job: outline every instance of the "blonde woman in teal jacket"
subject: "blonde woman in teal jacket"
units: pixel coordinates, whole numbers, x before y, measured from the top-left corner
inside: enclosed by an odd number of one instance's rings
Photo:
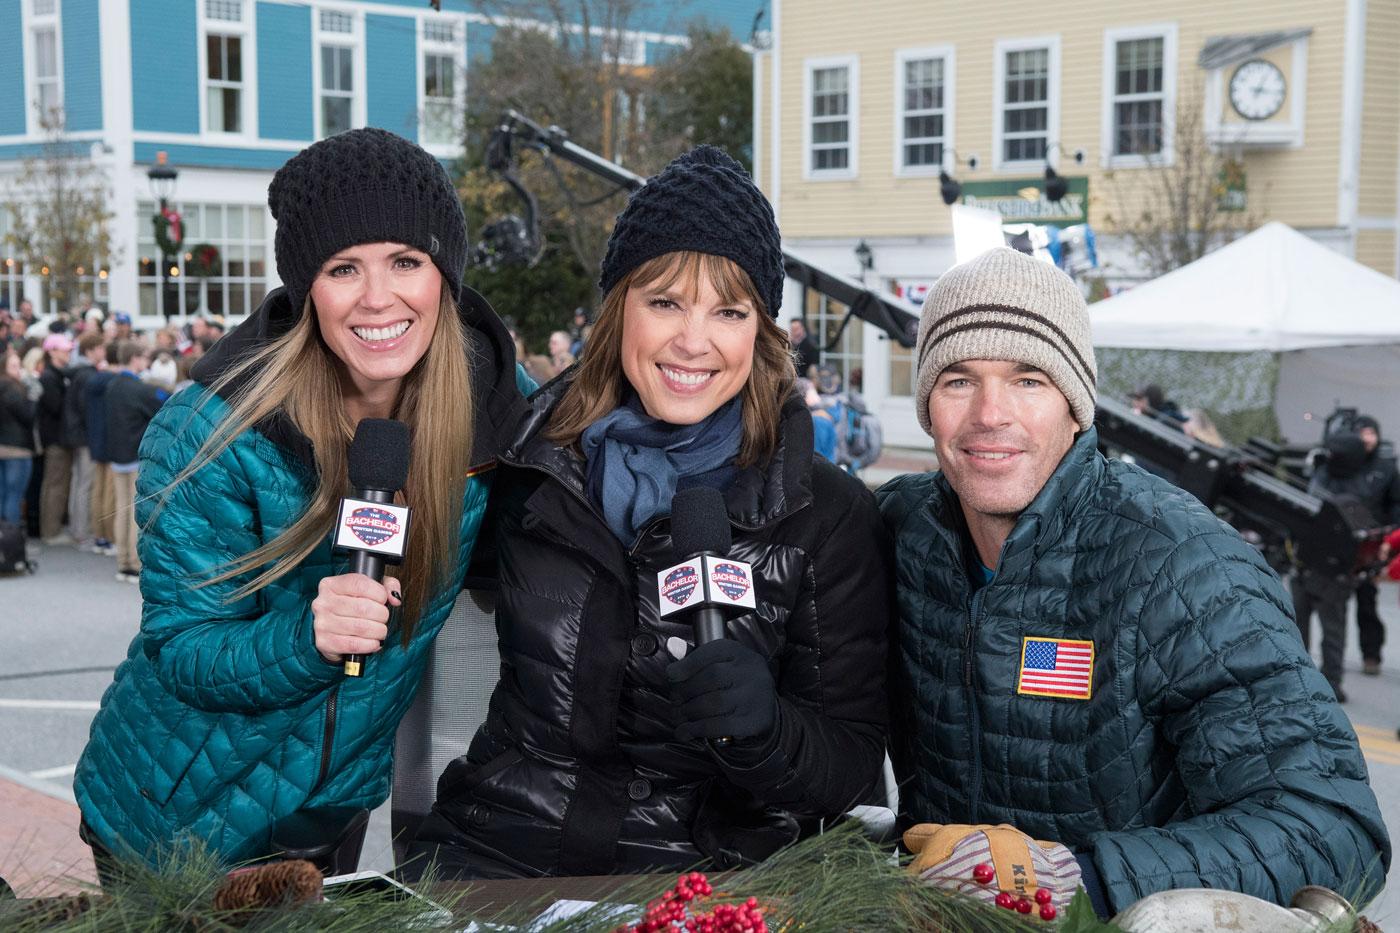
[[[465,221],[453,188],[438,161],[416,145],[384,131],[364,128],[328,138],[304,150],[278,171],[269,191],[281,288],[195,367],[195,384],[170,399],[141,442],[140,507],[143,611],[141,627],[102,702],[74,781],[86,839],[98,855],[156,862],[183,837],[195,837],[229,863],[269,855],[273,824],[297,811],[330,806],[374,807],[389,794],[393,731],[413,699],[431,643],[455,600],[482,517],[497,444],[518,417],[522,402],[510,337],[485,300],[460,284],[467,248]],[[411,429],[410,475],[402,499],[413,511],[404,564],[381,583],[347,571],[347,560],[332,554],[329,537],[339,499],[347,493],[346,451],[357,422],[364,417],[398,418]],[[370,654],[362,678],[345,678],[341,659],[349,654]]]

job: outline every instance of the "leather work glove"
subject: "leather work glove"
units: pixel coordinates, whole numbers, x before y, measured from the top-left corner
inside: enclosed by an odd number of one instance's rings
[[[736,740],[768,738],[775,727],[777,707],[776,687],[765,658],[739,642],[726,638],[707,643],[691,650],[667,667],[671,700],[676,710],[677,738],[684,740],[730,737]]]
[[[1064,846],[1054,842],[1038,841],[1009,825],[926,824],[913,826],[904,835],[904,844],[916,856],[908,869],[926,882],[1005,907],[1005,897],[998,903],[997,896],[1005,891],[1015,901],[1025,898],[1036,912],[1045,906],[1043,894],[1037,901],[1037,890],[1048,890],[1049,904],[1057,911],[1064,911],[1081,883],[1081,871],[1075,856]],[[983,866],[981,877],[987,880],[978,880],[977,866]],[[986,874],[986,867],[992,868],[990,878]]]

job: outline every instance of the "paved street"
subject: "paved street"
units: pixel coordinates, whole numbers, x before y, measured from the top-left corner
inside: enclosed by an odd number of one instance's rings
[[[138,588],[114,581],[114,561],[64,548],[49,548],[39,555],[40,571],[32,577],[0,577],[0,602],[5,608],[6,653],[0,657],[0,813],[0,874],[27,891],[36,892],[45,878],[91,878],[90,858],[76,838],[77,811],[71,803],[71,776],[103,689],[138,625],[140,604]],[[1397,646],[1387,658],[1382,677],[1361,676],[1355,638],[1348,649],[1347,710],[1357,728],[1389,826],[1400,827],[1400,747],[1395,730],[1400,723],[1400,589],[1388,583],[1381,588],[1380,606]],[[360,867],[385,869],[391,864],[385,806],[375,815]],[[1400,928],[1400,881],[1396,879],[1367,913],[1382,926]]]

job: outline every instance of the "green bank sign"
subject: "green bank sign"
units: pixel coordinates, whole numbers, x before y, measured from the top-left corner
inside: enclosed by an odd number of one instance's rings
[[[1087,222],[1088,177],[1065,177],[1069,190],[1059,202],[1051,202],[1046,197],[1043,177],[988,181],[962,181],[962,204],[990,210],[1000,214],[1004,223],[1027,223],[1069,225]]]

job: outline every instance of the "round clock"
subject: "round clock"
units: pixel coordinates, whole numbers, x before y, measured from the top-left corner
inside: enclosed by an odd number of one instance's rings
[[[1286,82],[1283,74],[1277,66],[1263,59],[1252,59],[1241,64],[1234,72],[1229,83],[1229,95],[1231,104],[1239,115],[1249,120],[1265,120],[1276,114],[1282,106],[1286,95]]]

